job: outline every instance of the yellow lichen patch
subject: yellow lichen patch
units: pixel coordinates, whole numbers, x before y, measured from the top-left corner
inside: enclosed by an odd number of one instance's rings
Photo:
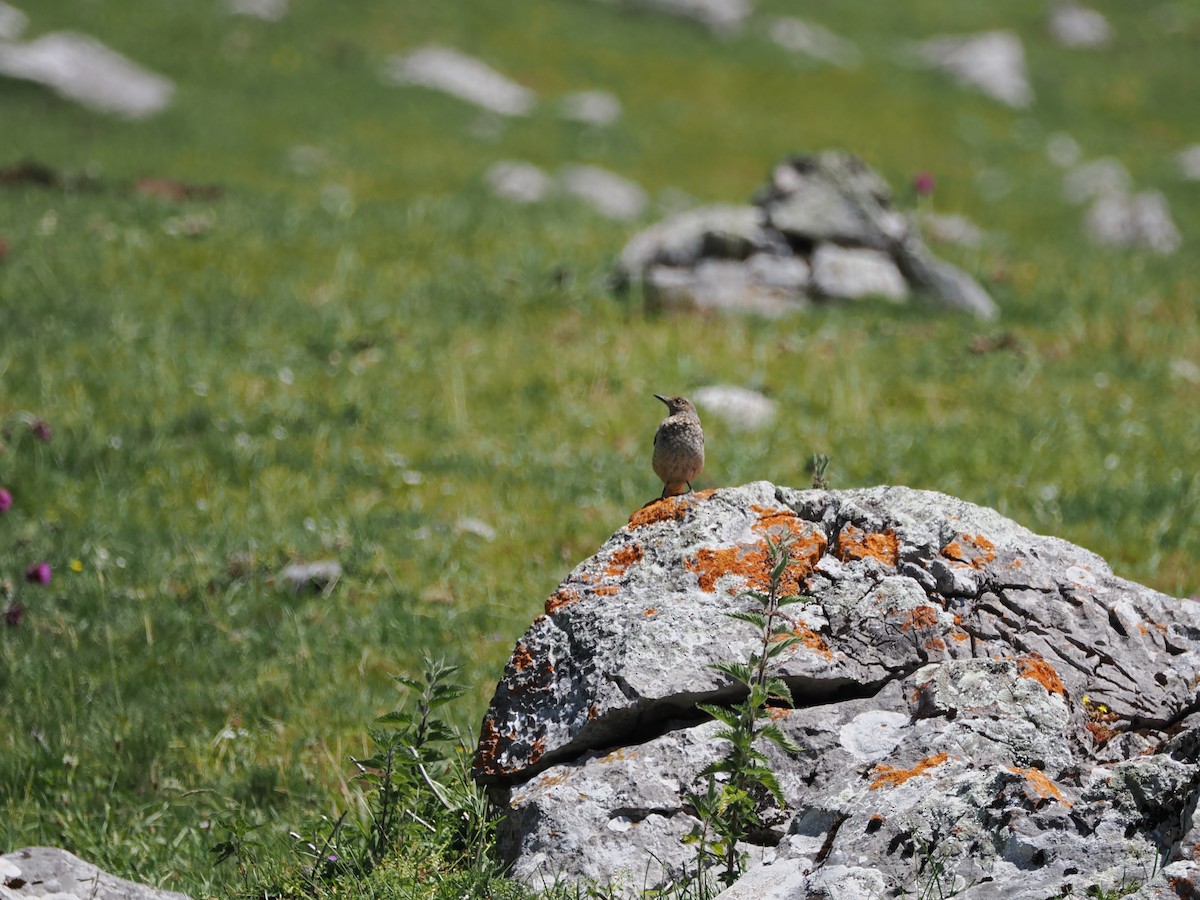
[[[572,603],[578,602],[581,598],[580,592],[572,588],[560,588],[551,595],[547,600],[545,604],[545,611],[548,615],[554,613],[563,607]]]
[[[624,574],[627,569],[642,560],[644,554],[642,549],[639,545],[631,543],[613,552],[605,569],[605,575],[611,577],[618,577]]]
[[[872,791],[885,787],[896,787],[915,777],[925,775],[928,771],[947,761],[949,754],[943,751],[922,760],[910,769],[902,769],[883,764],[874,766],[869,774],[875,778],[869,786]]]
[[[1072,804],[1064,799],[1061,790],[1039,769],[1010,767],[1009,770],[1015,774],[1022,775],[1033,789],[1039,798],[1046,799],[1052,798],[1069,808]]]
[[[890,567],[895,567],[898,561],[899,545],[898,539],[893,531],[869,533],[851,524],[846,524],[838,537],[838,558],[844,562],[872,558]]]
[[[705,500],[714,494],[716,490],[707,490],[696,493],[680,495],[652,501],[633,513],[626,528],[635,529],[661,522],[681,519],[696,502]]]
[[[1018,675],[1023,678],[1028,678],[1036,681],[1040,684],[1049,692],[1065,697],[1066,692],[1063,684],[1056,670],[1040,656],[1032,655],[1018,660]]]
[[[959,540],[952,541],[942,548],[941,553],[944,557],[971,567],[975,569],[981,569],[988,563],[992,562],[996,557],[994,544],[981,535],[962,534]]]

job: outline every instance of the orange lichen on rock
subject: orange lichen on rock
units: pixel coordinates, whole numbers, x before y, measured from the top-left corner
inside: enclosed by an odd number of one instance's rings
[[[592,595],[609,596],[615,595],[619,589],[617,585],[600,585],[591,590]]]
[[[500,752],[500,745],[502,738],[491,718],[485,718],[475,758],[475,768],[486,775],[500,775],[507,774],[508,770],[496,762]]]
[[[657,612],[656,608],[651,607],[644,610],[643,615],[645,617],[649,617],[655,615]]]
[[[941,553],[944,557],[969,566],[974,569],[981,569],[996,558],[995,547],[993,543],[981,535],[962,534],[959,540],[952,541],[942,548]]]
[[[1066,693],[1064,686],[1056,670],[1040,656],[1032,655],[1019,660],[1018,673],[1020,677],[1027,678],[1037,681],[1049,692],[1065,697]]]
[[[944,651],[946,647],[945,641],[941,637],[934,636],[925,641],[924,648],[928,650]]]
[[[726,575],[739,575],[743,585],[729,587],[730,594],[745,589],[768,590],[770,585],[770,562],[768,542],[765,538],[759,541],[720,548],[703,548],[684,562],[688,570],[698,574],[700,588],[706,592],[715,592],[717,580]],[[815,533],[793,542],[790,547],[792,559],[781,580],[780,588],[784,595],[802,594],[804,579],[811,573],[825,546],[825,536]]]
[[[826,642],[819,634],[803,624],[798,623],[793,629],[792,634],[800,639],[804,646],[820,655],[827,660],[832,660],[833,654]]]
[[[696,502],[705,500],[714,494],[716,490],[706,490],[695,493],[674,496],[649,502],[631,515],[626,528],[635,529],[661,522],[681,519]]]
[[[523,671],[533,664],[533,657],[525,643],[522,642],[517,645],[512,658],[513,665],[517,671]]]
[[[605,569],[605,575],[611,577],[618,577],[624,574],[627,569],[642,560],[644,553],[641,547],[633,542],[613,552]]]
[[[545,611],[547,615],[552,614],[567,605],[577,602],[581,599],[580,593],[576,590],[572,588],[560,588],[553,593],[547,600],[545,604]]]
[[[875,790],[885,787],[896,787],[915,777],[925,775],[929,770],[938,766],[947,761],[949,757],[947,752],[943,751],[922,760],[915,766],[909,769],[902,769],[883,764],[876,765],[870,772],[874,779],[868,788]]]
[[[1064,799],[1061,791],[1043,771],[1032,768],[1025,768],[1009,767],[1009,770],[1015,774],[1022,775],[1033,789],[1039,798],[1048,799],[1052,798],[1069,808],[1072,804]]]
[[[937,610],[931,606],[926,605],[917,607],[907,612],[901,628],[902,633],[912,630],[921,630],[934,627],[938,624]]]
[[[894,567],[898,564],[899,542],[896,534],[892,531],[869,533],[851,524],[846,524],[839,535],[837,555],[842,562],[872,558],[890,567]]]
[[[544,736],[540,736],[532,742],[529,757],[531,763],[536,764],[544,754],[546,741]]]

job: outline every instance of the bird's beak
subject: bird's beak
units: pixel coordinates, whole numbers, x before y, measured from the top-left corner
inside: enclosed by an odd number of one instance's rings
[[[653,396],[669,406],[668,399],[663,396],[658,394],[654,394]]]

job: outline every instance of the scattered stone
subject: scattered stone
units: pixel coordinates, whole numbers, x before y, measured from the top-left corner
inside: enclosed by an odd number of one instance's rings
[[[1067,169],[1077,164],[1082,154],[1080,146],[1070,135],[1063,132],[1055,132],[1049,137],[1046,147],[1047,158],[1057,167]]]
[[[28,23],[28,18],[22,11],[0,0],[0,40],[9,41],[16,41],[23,32]]]
[[[1107,20],[1102,14],[1095,10],[1067,2],[1056,6],[1049,16],[1049,30],[1052,37],[1061,45],[1071,47],[1105,47],[1112,41],[1112,31]]]
[[[644,212],[647,205],[647,197],[644,190],[633,182],[607,170],[592,165],[568,165],[560,171],[559,179],[562,189],[568,194],[583,200],[601,214],[613,219],[628,220],[637,218]]]
[[[445,92],[494,113],[505,116],[522,116],[530,113],[536,102],[536,95],[527,88],[511,80],[477,59],[452,49],[435,45],[428,45],[407,53],[393,57],[386,68],[385,76],[394,83],[404,85],[417,85]]]
[[[496,529],[479,518],[465,517],[458,520],[455,525],[455,530],[460,533],[473,535],[489,542],[494,541],[497,535]]]
[[[771,424],[776,415],[776,403],[759,392],[731,385],[713,385],[700,388],[693,395],[698,407],[722,420],[732,429],[746,431],[759,429]]]
[[[753,9],[753,0],[631,0],[632,5],[656,12],[688,19],[706,27],[715,33],[726,36],[740,33]]]
[[[1132,188],[1132,180],[1127,169],[1120,161],[1112,157],[1102,157],[1071,168],[1065,175],[1063,181],[1064,196],[1070,203],[1081,204],[1106,196],[1125,196]]]
[[[210,211],[204,211],[185,214],[168,218],[162,224],[162,229],[165,234],[174,237],[197,237],[211,230],[216,224],[216,215]]]
[[[602,127],[614,124],[621,115],[622,109],[619,101],[611,92],[596,90],[572,93],[564,96],[560,102],[561,113],[564,118],[571,120]]]
[[[988,294],[967,274],[933,256],[921,241],[918,230],[908,217],[893,208],[890,188],[873,170],[852,154],[828,152],[816,155],[795,157],[777,166],[752,206],[711,206],[680,213],[632,237],[622,252],[613,276],[617,288],[641,284],[649,305],[748,312],[774,317],[806,307],[813,299],[852,299],[873,294],[898,299],[917,294],[942,307],[964,311],[989,320],[999,313]]]
[[[97,111],[135,119],[147,117],[159,112],[168,105],[174,92],[174,85],[169,79],[144,69],[92,38],[82,34],[64,31],[47,34],[31,42],[22,44],[0,44],[0,75],[32,81],[48,87],[63,97]]]
[[[531,163],[520,161],[500,161],[493,164],[485,174],[485,180],[493,194],[511,201],[524,204],[536,203],[546,198],[553,188],[553,180],[539,168]]]
[[[1162,255],[1172,254],[1181,247],[1182,237],[1171,217],[1166,197],[1160,191],[1147,191],[1132,195],[1116,193],[1103,196],[1096,200],[1085,215],[1085,231],[1090,240],[1097,245],[1147,249]]]
[[[323,148],[311,145],[295,145],[287,150],[287,166],[295,174],[307,177],[313,176],[329,165],[330,161],[329,155]]]
[[[1178,165],[1183,178],[1190,180],[1200,180],[1200,144],[1196,144],[1180,152],[1177,158]]]
[[[188,900],[186,895],[143,885],[116,877],[62,849],[43,847],[30,847],[0,856],[0,899],[5,900],[22,900],[26,898],[52,898],[56,900]]]
[[[817,247],[812,259],[813,284],[815,292],[820,296],[853,300],[874,296],[895,300],[905,300],[908,296],[908,286],[903,276],[888,253],[873,249],[847,247],[823,242]]]
[[[223,193],[223,189],[215,185],[196,185],[169,178],[153,177],[147,177],[136,180],[133,187],[134,193],[143,196],[177,202],[204,200],[210,201],[220,199]]]
[[[839,36],[823,27],[791,17],[778,17],[771,21],[768,27],[769,37],[781,47],[842,68],[853,68],[862,62],[862,52],[854,43]]]
[[[1200,602],[1170,597],[1115,576],[1102,558],[1060,539],[1038,536],[994,511],[939,494],[893,486],[846,491],[800,491],[761,482],[648,503],[558,587],[516,647],[484,720],[473,772],[507,810],[498,844],[515,877],[535,887],[590,878],[613,897],[642,897],[642,890],[668,887],[695,870],[697,850],[680,839],[698,824],[684,796],[704,787],[703,769],[726,752],[718,724],[697,715],[697,704],[729,704],[741,699],[739,687],[711,664],[746,661],[757,646],[753,628],[727,614],[752,608],[743,592],[767,587],[768,538],[790,537],[792,561],[783,574],[784,590],[810,598],[787,609],[797,642],[775,660],[797,703],[771,717],[802,750],[794,755],[761,741],[787,804],[759,798],[762,827],[745,849],[755,866],[724,898],[889,897],[925,884],[941,895],[1032,900],[1113,890],[1131,880],[1142,884],[1140,897],[1180,896],[1200,870],[1191,812],[1200,793]]]
[[[287,565],[278,575],[277,580],[279,584],[297,595],[307,591],[327,592],[333,588],[342,576],[342,567],[337,560],[322,560],[309,563],[295,563]]]
[[[929,240],[938,243],[946,243],[971,248],[976,248],[982,245],[986,234],[977,225],[965,217],[954,214],[940,214],[929,212],[924,212],[919,215],[919,223],[923,232]]]
[[[231,14],[253,17],[272,22],[280,21],[288,13],[289,0],[227,0],[227,8]]]
[[[1024,108],[1033,104],[1034,96],[1029,82],[1022,42],[1015,33],[1007,30],[999,30],[968,36],[947,36],[930,39],[915,47],[918,58],[928,65],[946,72],[963,84],[980,90],[989,96],[1012,107]]]

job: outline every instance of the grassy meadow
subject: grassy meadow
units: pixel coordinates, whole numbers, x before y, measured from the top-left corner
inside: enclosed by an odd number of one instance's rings
[[[761,390],[779,404],[772,428],[740,434],[709,416],[706,488],[763,479],[803,487],[812,453],[828,453],[834,488],[896,483],[951,493],[1101,553],[1119,574],[1178,596],[1200,592],[1200,183],[1181,180],[1173,156],[1200,139],[1200,8],[1186,2],[1098,3],[1117,35],[1108,50],[1063,49],[1046,35],[1046,2],[762,2],[747,33],[725,40],[687,23],[588,0],[294,2],[279,23],[228,15],[220,2],[36,0],[26,36],[67,28],[88,33],[178,85],[171,108],[143,122],[98,115],[27,83],[0,79],[0,168],[31,159],[60,173],[59,184],[0,183],[0,479],[14,502],[0,517],[0,579],[10,582],[0,634],[0,852],[38,843],[65,847],[117,874],[203,897],[246,893],[295,864],[293,832],[364,807],[351,758],[370,754],[366,725],[401,702],[393,674],[419,672],[425,652],[457,664],[468,691],[448,715],[473,732],[515,641],[563,576],[660,490],[648,452],[663,407],[651,397],[723,382]],[[606,276],[628,236],[684,202],[744,202],[784,154],[828,148],[857,151],[909,201],[916,171],[937,177],[932,209],[966,215],[989,233],[981,248],[933,248],[983,281],[1003,310],[997,324],[877,303],[825,308],[778,322],[644,313],[637,297],[612,294]],[[1045,145],[1062,130],[1090,157],[1117,156],[1140,190],[1162,190],[1185,242],[1175,256],[1090,247]],[[1038,101],[1018,112],[901,61],[906,41],[999,27],[1021,34]],[[653,207],[639,223],[613,222],[564,197],[523,208],[489,196],[482,173],[499,159],[602,165],[643,185]],[[476,55],[539,94],[532,116],[503,121],[435,91],[386,85],[379,74],[390,55],[433,41]],[[760,23],[771,14],[798,14],[857,42],[865,61],[849,71],[818,64],[769,43]],[[367,885],[333,880],[322,889],[352,896],[462,896],[451,862],[407,856]],[[607,129],[563,120],[555,108],[561,94],[597,88],[614,92],[625,112]],[[274,578],[287,562],[338,559],[344,575],[324,593],[290,594]],[[258,844],[257,869],[215,862],[214,844],[243,830]],[[146,176],[217,189],[170,201],[132,190]],[[50,584],[26,582],[27,565],[50,563]]]

